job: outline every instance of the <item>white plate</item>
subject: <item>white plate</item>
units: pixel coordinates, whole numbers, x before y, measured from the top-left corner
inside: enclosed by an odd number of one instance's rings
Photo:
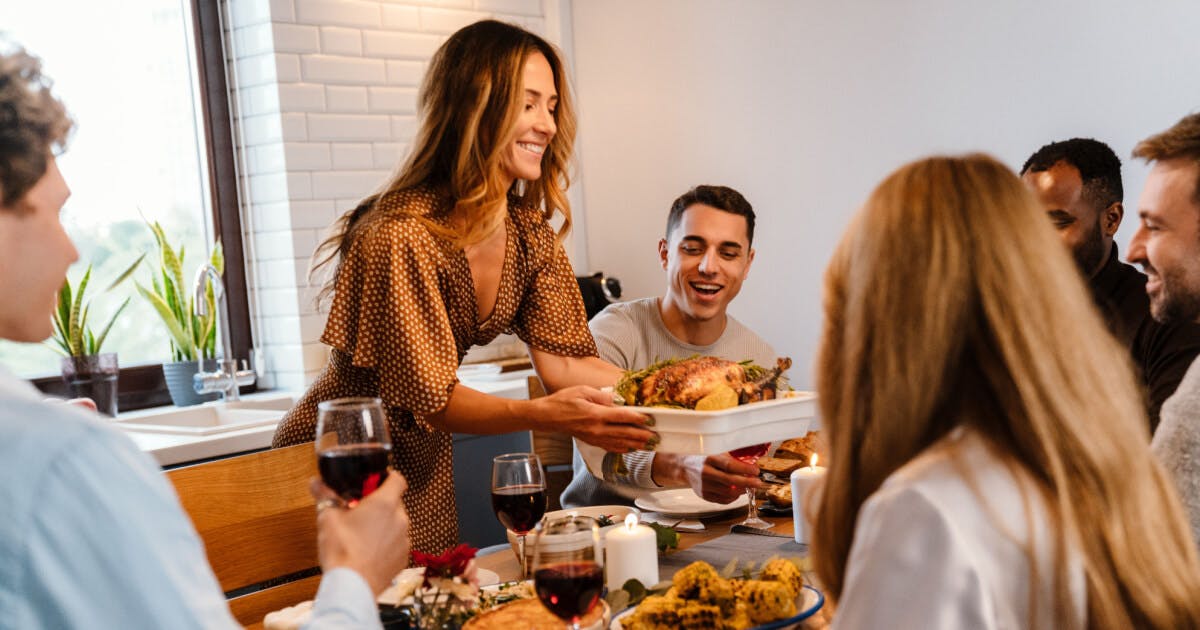
[[[771,622],[754,627],[750,630],[778,630],[798,627],[801,622],[816,613],[824,605],[824,596],[817,589],[805,584],[796,603],[797,614],[792,617]],[[636,608],[631,607],[614,617],[608,630],[623,630],[621,619],[631,614]]]
[[[692,489],[687,488],[660,491],[635,499],[635,505],[644,510],[657,512],[672,516],[703,517],[722,513],[738,509],[744,509],[748,504],[748,497],[744,494],[740,495],[736,500],[728,504],[721,504],[707,501],[696,495]]]
[[[716,454],[755,444],[777,441],[803,435],[808,431],[818,428],[816,394],[809,392],[786,392],[784,396],[778,399],[748,404],[717,411],[698,411],[686,409],[655,407],[628,407],[654,418],[652,430],[659,434],[661,441],[656,447],[656,451],[693,454]]]
[[[493,571],[482,568],[477,568],[476,573],[478,581],[478,584],[481,588],[487,586],[498,585],[500,581],[499,575]]]

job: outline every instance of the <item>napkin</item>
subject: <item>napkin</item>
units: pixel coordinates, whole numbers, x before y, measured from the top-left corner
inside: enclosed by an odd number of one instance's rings
[[[652,522],[660,525],[672,527],[679,531],[700,532],[706,529],[704,524],[700,520],[694,519],[686,519],[674,516],[669,516],[654,512],[642,512],[640,519],[646,522]]]

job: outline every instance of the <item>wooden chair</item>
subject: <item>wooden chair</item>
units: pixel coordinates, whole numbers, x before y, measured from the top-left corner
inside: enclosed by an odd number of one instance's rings
[[[308,480],[317,474],[314,446],[310,443],[210,462],[168,471],[167,475],[204,543],[210,564],[225,594],[319,567],[314,502],[308,490]],[[321,577],[317,574],[230,598],[229,604],[235,618],[243,625],[259,625],[266,613],[315,597]]]
[[[538,455],[542,465],[547,489],[547,511],[561,510],[560,496],[573,478],[573,448],[571,435],[539,431],[531,431],[531,441],[533,452]],[[542,383],[537,376],[528,376],[529,399],[545,396],[546,392]]]

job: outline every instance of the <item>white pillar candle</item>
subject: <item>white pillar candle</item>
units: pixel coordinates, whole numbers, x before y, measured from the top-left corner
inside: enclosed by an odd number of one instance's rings
[[[805,499],[810,487],[824,477],[826,469],[816,465],[818,455],[814,454],[810,462],[810,466],[799,468],[792,472],[790,479],[791,484],[794,525],[794,538],[797,543],[808,544],[810,537],[809,527],[805,517]],[[817,500],[816,495],[812,499]]]
[[[613,528],[608,531],[605,538],[605,556],[606,584],[610,590],[620,588],[628,579],[637,579],[648,588],[659,582],[656,536],[652,528],[639,524],[636,515],[630,513],[626,518],[624,524]]]

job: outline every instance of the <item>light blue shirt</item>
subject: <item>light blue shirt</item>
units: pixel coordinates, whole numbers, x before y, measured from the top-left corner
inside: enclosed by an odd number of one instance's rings
[[[69,405],[43,402],[39,393],[28,384],[0,370],[0,629],[79,628],[241,628],[232,616],[197,535],[160,468],[127,437],[98,416]],[[374,597],[362,577],[349,569],[336,569],[323,576],[310,628],[380,628]]]

